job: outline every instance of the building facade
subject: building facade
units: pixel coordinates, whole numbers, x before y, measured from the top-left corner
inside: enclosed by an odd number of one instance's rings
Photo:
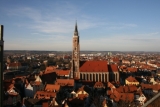
[[[71,74],[71,78],[79,78],[80,76],[79,70],[80,64],[80,57],[79,59],[80,55],[80,49],[79,40],[79,36],[78,32],[77,23],[76,23],[73,37],[73,41],[72,56],[72,61]]]
[[[80,61],[80,47],[79,36],[78,32],[77,23],[76,23],[74,32],[72,44],[73,44],[72,55],[72,65],[70,74],[70,78],[78,79],[83,80],[97,82],[104,82],[115,81],[119,81],[119,77],[118,66],[115,64],[109,64],[108,66],[108,62],[105,60],[103,60],[99,61],[101,60]]]
[[[4,49],[3,43],[4,45],[3,36],[3,25],[0,25],[0,78],[1,76],[0,80],[1,78],[0,83],[1,88],[2,89],[3,83],[2,85],[3,77],[2,79],[3,75],[3,67],[4,69],[3,64],[3,47]],[[0,91],[1,99],[0,97],[1,101],[0,99],[0,104],[2,104],[1,100],[2,101],[3,101],[2,96],[2,92],[1,94],[2,90],[1,90]]]

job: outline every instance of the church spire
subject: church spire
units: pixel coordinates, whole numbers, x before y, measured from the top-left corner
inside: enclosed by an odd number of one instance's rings
[[[74,34],[76,35],[74,36],[78,36],[78,32],[77,21],[76,21]]]

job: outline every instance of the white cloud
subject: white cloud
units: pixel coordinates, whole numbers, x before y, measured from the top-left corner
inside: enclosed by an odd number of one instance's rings
[[[92,50],[109,51],[160,51],[159,48],[159,47],[160,46],[156,45],[160,43],[160,36],[159,38],[155,38],[151,37],[153,38],[142,37],[136,38],[140,35],[139,34],[133,35],[124,35],[120,34],[118,35],[119,34],[109,37],[97,38],[95,38],[97,39],[91,38],[87,40],[80,40],[81,45],[81,49],[84,50]],[[154,33],[150,33],[147,35],[152,34],[156,34]]]
[[[108,29],[114,30],[125,29],[136,27],[139,26],[137,24],[127,23],[108,23],[107,28]]]

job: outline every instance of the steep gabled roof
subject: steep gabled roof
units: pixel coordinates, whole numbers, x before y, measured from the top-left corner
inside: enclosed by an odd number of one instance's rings
[[[107,83],[107,87],[110,87],[111,89],[115,89],[115,87],[112,83],[108,82]]]
[[[81,61],[80,64],[80,72],[108,72],[108,70],[107,61]]]
[[[126,79],[127,81],[132,82],[138,82],[134,77],[130,76],[127,78]]]
[[[110,64],[112,65],[108,65],[108,68],[109,72],[118,72],[118,65],[114,64]]]

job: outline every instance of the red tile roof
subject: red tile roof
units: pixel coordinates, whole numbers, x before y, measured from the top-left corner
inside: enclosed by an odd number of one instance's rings
[[[21,63],[17,62],[19,63],[11,63],[7,65],[10,67],[14,67],[21,66]]]
[[[118,65],[114,64],[110,64],[112,65],[108,65],[108,68],[109,72],[118,72]]]
[[[80,72],[108,72],[108,70],[107,61],[81,61],[80,64],[81,65],[80,68]]]
[[[127,71],[133,72],[137,72],[137,68],[133,68],[129,67],[128,66]]]
[[[114,99],[114,101],[118,102],[120,98],[120,93],[118,93],[115,89],[112,94],[110,96],[111,99]]]
[[[96,82],[94,86],[94,88],[105,88],[104,84],[101,82]]]
[[[44,72],[44,74],[46,74],[54,72],[57,70],[55,66],[49,66],[48,68],[47,66]]]
[[[138,88],[134,85],[131,85],[127,86],[121,86],[115,89],[120,93],[125,93],[132,92],[136,92]]]
[[[156,68],[157,67],[152,67],[152,66],[145,64],[143,64],[139,67],[142,69],[147,70],[145,69],[150,70],[155,70]]]
[[[4,86],[7,92],[7,90],[9,90],[14,87],[14,84],[11,82],[4,82]]]
[[[120,93],[120,100],[127,102],[133,102],[134,100],[134,93]]]
[[[57,85],[64,86],[74,86],[74,79],[57,79],[55,84]]]
[[[83,99],[88,97],[88,94],[78,94],[78,98],[82,100],[83,100]]]
[[[134,92],[138,90],[137,86],[133,85],[128,85],[130,92]]]
[[[120,66],[120,69],[124,69],[128,68],[124,65]]]
[[[112,84],[113,83],[107,82],[107,86],[111,88],[111,89],[116,87]]]
[[[43,102],[42,107],[49,107],[49,106],[48,102]]]
[[[119,58],[115,58],[117,57],[113,58],[112,57],[113,62],[119,62]]]
[[[149,84],[141,84],[142,89],[147,89],[158,90],[156,91],[160,90],[160,84],[153,84],[155,85]]]
[[[55,97],[54,98],[56,97],[56,93],[55,92],[51,92],[41,91],[37,91],[34,97],[34,98],[43,99],[51,99],[51,97]]]
[[[70,70],[57,70],[56,73],[59,77],[60,76],[69,75],[70,74]]]
[[[59,91],[60,87],[60,85],[48,84],[47,84],[45,88],[45,91],[54,92],[54,90],[57,91]]]
[[[84,85],[80,87],[77,91],[77,93],[81,91],[85,91],[84,88],[85,86]]]
[[[107,90],[107,94],[110,95],[110,98],[117,102],[120,100],[127,102],[133,102],[134,100],[134,93],[120,93],[116,90],[111,91],[110,89],[108,92]]]
[[[138,82],[134,77],[130,76],[127,78],[126,79],[127,81],[132,82]]]

